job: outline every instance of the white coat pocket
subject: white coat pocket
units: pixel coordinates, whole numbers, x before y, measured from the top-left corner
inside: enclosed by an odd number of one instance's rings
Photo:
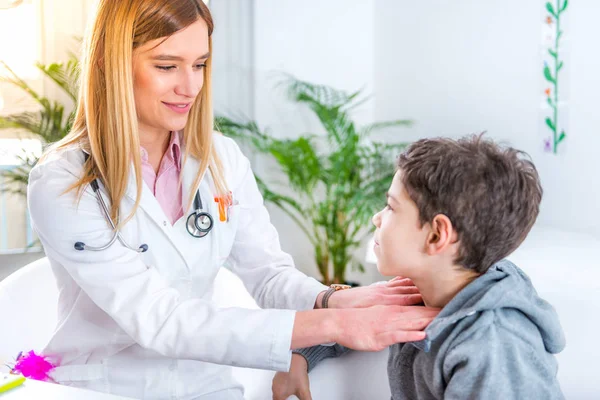
[[[218,260],[221,266],[226,261],[230,254],[235,240],[239,219],[240,205],[234,205],[228,208],[228,221],[221,221],[217,218],[215,222],[215,233],[217,237],[218,249]]]

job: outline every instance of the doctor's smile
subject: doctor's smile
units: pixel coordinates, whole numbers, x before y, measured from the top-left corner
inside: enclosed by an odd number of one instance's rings
[[[174,103],[169,103],[163,102],[163,104],[173,111],[184,114],[188,112],[189,111],[191,107],[191,103],[180,103],[182,104]]]

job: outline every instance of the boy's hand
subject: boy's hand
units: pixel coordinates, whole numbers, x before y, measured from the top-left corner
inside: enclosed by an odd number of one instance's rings
[[[331,295],[328,301],[328,308],[363,308],[378,305],[397,305],[404,306],[420,304],[423,301],[418,289],[409,278],[405,278],[397,277],[386,283],[337,291]],[[321,304],[321,294],[316,301],[319,308]]]
[[[272,386],[273,400],[286,400],[290,395],[295,395],[301,400],[312,400],[310,390],[306,359],[302,355],[293,353],[292,356],[291,366],[289,372],[277,372],[273,379]]]

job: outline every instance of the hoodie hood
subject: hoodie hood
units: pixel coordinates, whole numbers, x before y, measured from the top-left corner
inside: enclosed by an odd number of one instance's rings
[[[541,335],[546,351],[555,355],[565,348],[565,338],[556,312],[550,304],[539,297],[528,276],[514,264],[507,260],[502,260],[494,265],[485,273],[476,279],[460,291],[442,310],[426,330],[427,339],[414,344],[421,349],[429,352],[432,342],[450,326],[464,319],[484,311],[511,312],[517,310],[526,316],[534,325]]]

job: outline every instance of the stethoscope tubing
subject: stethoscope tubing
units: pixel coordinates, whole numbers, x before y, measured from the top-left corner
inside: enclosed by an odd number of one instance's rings
[[[106,220],[114,232],[112,237],[109,242],[102,246],[91,246],[79,241],[74,244],[75,250],[81,251],[85,250],[94,251],[104,251],[114,244],[117,239],[125,247],[136,252],[141,253],[146,252],[149,248],[147,244],[142,244],[137,248],[129,245],[122,236],[110,217],[110,213],[106,204],[101,194],[97,180],[95,178],[90,184],[96,197]],[[191,236],[198,238],[205,237],[212,229],[214,225],[214,221],[211,215],[207,212],[203,211],[202,203],[199,188],[194,199],[194,206],[195,210],[188,216],[186,223],[186,229]]]

